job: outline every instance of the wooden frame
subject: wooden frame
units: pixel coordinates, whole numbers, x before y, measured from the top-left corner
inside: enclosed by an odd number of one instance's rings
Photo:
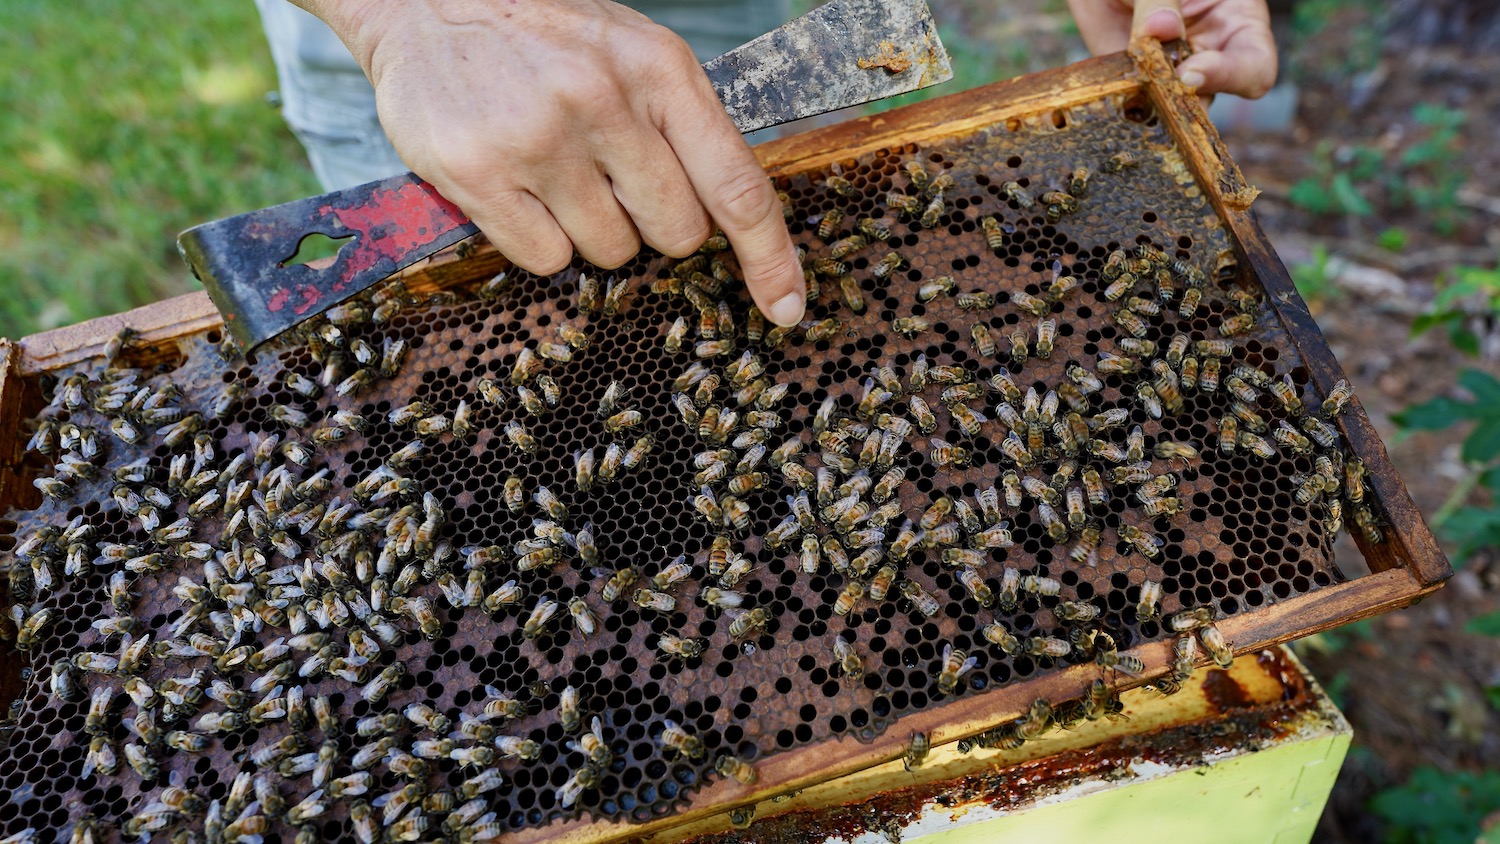
[[[1194,95],[1181,86],[1161,45],[1151,41],[1133,44],[1129,52],[1103,57],[778,140],[756,149],[772,176],[850,158],[900,142],[1003,123],[1116,95],[1144,94],[1164,122],[1201,187],[1224,222],[1243,263],[1250,267],[1323,392],[1343,375],[1249,209],[1255,193],[1232,162]],[[683,811],[644,823],[571,821],[515,834],[514,841],[602,842],[635,839],[714,814],[745,806],[899,758],[912,732],[925,732],[935,745],[958,740],[1015,718],[1038,696],[1056,700],[1078,697],[1098,672],[1088,666],[1071,666],[1028,682],[961,697],[904,717],[899,727],[866,744],[849,737],[772,754],[758,764],[759,781],[752,789],[721,779],[697,792]],[[1440,587],[1452,569],[1396,474],[1375,431],[1362,414],[1344,414],[1339,424],[1343,435],[1368,464],[1371,482],[1390,518],[1389,541],[1378,547],[1359,542],[1374,574],[1230,617],[1219,625],[1228,639],[1260,648],[1408,604]],[[20,474],[20,421],[41,404],[34,377],[100,355],[107,340],[125,325],[139,331],[142,344],[170,347],[175,339],[219,330],[222,322],[205,293],[193,293],[125,313],[0,344],[0,424],[13,438],[0,449],[0,503],[23,506],[33,493]],[[450,250],[403,271],[401,278],[413,290],[442,287],[486,277],[504,267],[504,260],[485,243],[477,249]],[[1169,642],[1152,642],[1133,649],[1153,673],[1165,667],[1172,656]]]

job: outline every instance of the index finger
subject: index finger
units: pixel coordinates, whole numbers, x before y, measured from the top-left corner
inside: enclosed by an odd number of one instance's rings
[[[780,326],[796,325],[803,317],[807,302],[800,263],[783,217],[782,206],[768,178],[713,91],[706,77],[696,67],[690,97],[666,110],[661,123],[662,133],[676,154],[705,209],[732,243],[752,297],[768,319]]]
[[[1221,49],[1199,51],[1188,57],[1179,65],[1178,72],[1185,84],[1197,88],[1200,94],[1229,93],[1253,99],[1265,95],[1275,83],[1278,62],[1276,48],[1268,26],[1264,27],[1248,24],[1230,36]]]

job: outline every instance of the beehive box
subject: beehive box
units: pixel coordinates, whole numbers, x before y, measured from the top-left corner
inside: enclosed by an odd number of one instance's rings
[[[390,837],[602,841],[635,837],[899,758],[921,743],[1014,744],[1056,722],[1106,714],[1113,689],[1150,681],[1169,691],[1175,644],[1245,652],[1413,601],[1450,574],[1357,402],[1322,412],[1341,371],[1251,215],[1249,189],[1158,46],[1117,54],[761,146],[819,290],[804,329],[786,334],[756,323],[727,252],[678,263],[647,254],[612,273],[577,264],[548,280],[511,270],[487,247],[459,249],[405,272],[401,287],[244,359],[223,355],[216,313],[201,295],[5,344],[0,386],[11,603],[25,649],[10,651],[12,706],[0,834],[94,826],[102,839],[149,829],[321,839]],[[1372,573],[1351,580],[1333,563],[1330,502],[1339,502]],[[1318,458],[1366,467],[1364,484],[1320,490]],[[836,262],[831,252],[866,220],[867,243]],[[1100,358],[1124,353],[1143,374],[1109,374]],[[1043,318],[1056,323],[1050,354],[1038,347]],[[1026,487],[1018,504],[1007,500],[1008,470]],[[1142,278],[1119,298],[1121,269]],[[1226,417],[1246,435],[1220,442]],[[592,484],[575,466],[592,453]],[[1191,358],[1200,384],[1180,384]],[[1200,382],[1220,360],[1217,389]]]
[[[1077,841],[1097,837],[1106,818],[1111,839],[1126,843],[1210,839],[1221,842],[1310,841],[1347,750],[1353,729],[1285,645],[1238,657],[1230,668],[1202,667],[1170,698],[1140,688],[1121,693],[1122,715],[1085,723],[1015,748],[961,752],[953,745],[933,749],[923,766],[910,771],[898,760],[757,804],[752,826],[736,830],[722,814],[677,827],[653,838],[695,844],[842,841],[852,844],[879,844],[893,840],[925,844],[1046,839]]]

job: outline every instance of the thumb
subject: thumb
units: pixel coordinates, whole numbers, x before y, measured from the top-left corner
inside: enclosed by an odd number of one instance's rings
[[[1151,37],[1163,42],[1186,38],[1186,28],[1181,10],[1181,0],[1138,0],[1135,4],[1132,25],[1132,37]]]

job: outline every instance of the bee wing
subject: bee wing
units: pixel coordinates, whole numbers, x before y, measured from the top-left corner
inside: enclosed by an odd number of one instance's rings
[[[972,656],[967,658],[957,672],[958,676],[963,676],[975,668],[979,662],[979,658],[976,656]]]

